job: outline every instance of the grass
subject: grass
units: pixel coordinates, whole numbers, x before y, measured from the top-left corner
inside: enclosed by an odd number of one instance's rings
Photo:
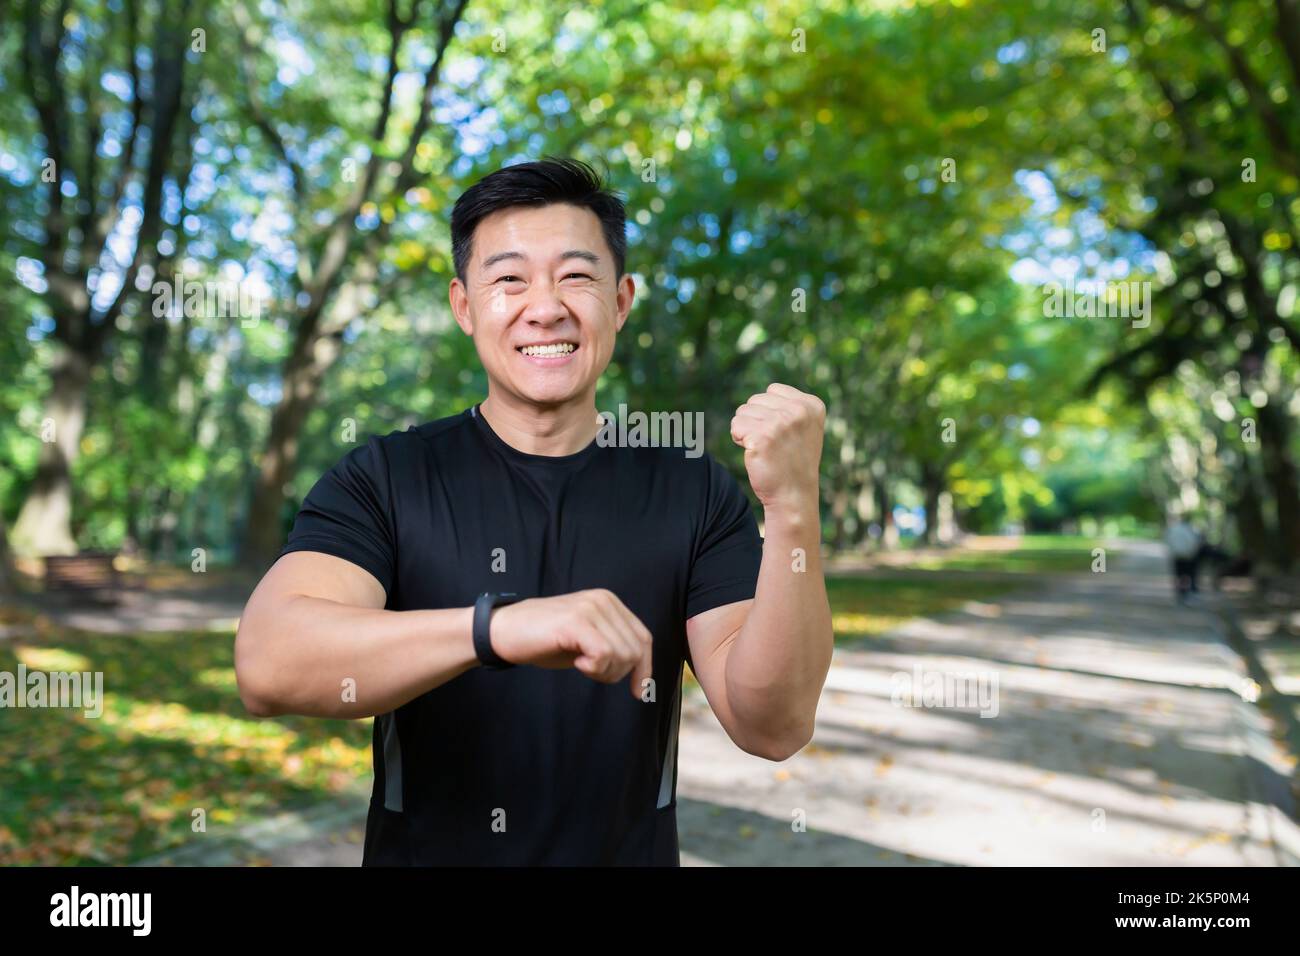
[[[1014,541],[1014,547],[984,546],[978,538],[972,546],[946,553],[921,555],[907,566],[923,570],[1002,572],[1030,574],[1085,573],[1090,571],[1094,559],[1092,551],[1102,545],[1098,539],[1065,536],[1043,535],[1009,539],[993,539],[999,541]]]
[[[1015,586],[1014,581],[996,582],[916,571],[884,577],[863,577],[835,576],[827,578],[827,589],[832,611],[832,622],[837,640],[858,638],[886,632],[915,617],[928,617],[956,610],[970,600],[989,600],[1005,594]]]
[[[233,667],[233,633],[187,633],[121,637],[57,630],[37,620],[18,622],[32,633],[0,643],[0,670],[16,674],[21,663],[31,670],[103,671],[103,715],[95,719],[74,708],[0,709],[0,762],[5,778],[0,794],[0,865],[115,864],[142,858],[191,840],[196,809],[204,811],[207,827],[257,820],[274,811],[309,805],[356,784],[370,773],[371,722],[298,718],[252,719],[238,700]]]

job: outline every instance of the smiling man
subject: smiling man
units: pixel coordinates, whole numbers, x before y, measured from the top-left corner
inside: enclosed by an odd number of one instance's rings
[[[363,857],[364,865],[493,864],[677,865],[676,748],[684,659],[690,663],[719,722],[739,748],[768,760],[784,760],[808,743],[832,651],[831,620],[819,558],[818,475],[825,411],[818,398],[778,383],[740,405],[729,425],[766,518],[763,540],[739,484],[714,459],[664,447],[613,447],[601,440],[594,393],[634,300],[634,281],[625,271],[625,208],[585,164],[550,159],[500,169],[466,191],[453,208],[451,308],[488,374],[488,396],[460,414],[374,439],[345,456],[308,494],[282,554],[249,599],[236,640],[236,669],[242,702],[254,715],[374,716],[374,782]]]

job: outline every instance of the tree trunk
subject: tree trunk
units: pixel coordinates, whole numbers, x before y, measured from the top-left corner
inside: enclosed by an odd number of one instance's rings
[[[1286,413],[1275,400],[1270,400],[1266,405],[1258,409],[1259,439],[1264,474],[1275,506],[1278,534],[1274,557],[1284,569],[1289,568],[1300,553],[1300,482],[1297,478],[1296,468],[1289,455],[1291,429]]]
[[[12,592],[14,588],[14,571],[3,514],[0,512],[0,594],[7,594]]]
[[[323,377],[336,358],[339,350],[338,336],[321,337],[314,334],[301,339],[286,365],[282,396],[273,412],[267,441],[262,455],[248,515],[242,558],[261,569],[271,565],[285,538],[280,517],[286,498],[285,491],[297,471],[300,433],[307,417],[316,403]]]
[[[928,546],[932,546],[937,542],[939,521],[938,516],[940,495],[943,489],[942,473],[932,465],[925,463],[921,469],[921,482],[924,494],[925,526],[923,541]]]
[[[66,346],[59,351],[51,375],[52,384],[46,403],[46,414],[42,424],[42,447],[36,472],[13,530],[13,544],[16,552],[37,556],[74,554],[77,548],[71,532],[72,467],[77,457],[85,422],[87,393],[91,364],[87,357]]]
[[[898,532],[893,520],[892,511],[892,504],[886,481],[878,479],[875,484],[877,512],[879,516],[879,523],[881,530],[879,545],[884,550],[892,550],[898,546],[899,538]]]
[[[1269,556],[1271,540],[1250,458],[1242,455],[1234,479],[1235,491],[1232,511],[1239,539],[1238,546],[1241,553],[1257,560]]]
[[[844,550],[848,531],[847,526],[850,493],[849,482],[849,477],[846,469],[840,469],[836,490],[831,504],[832,532],[831,548],[833,552],[838,553]]]

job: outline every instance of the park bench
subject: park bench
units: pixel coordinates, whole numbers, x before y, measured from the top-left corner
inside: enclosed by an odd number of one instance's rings
[[[44,586],[46,591],[64,593],[71,597],[84,597],[102,603],[116,603],[119,584],[118,575],[113,563],[115,555],[107,552],[83,552],[75,555],[48,556],[44,561]]]

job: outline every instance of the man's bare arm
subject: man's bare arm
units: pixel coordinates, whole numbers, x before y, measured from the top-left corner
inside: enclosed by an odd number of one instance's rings
[[[472,643],[472,608],[409,611],[385,611],[386,594],[378,580],[354,563],[325,554],[305,551],[286,554],[266,574],[247,603],[236,637],[235,664],[240,697],[248,711],[256,716],[301,715],[326,717],[359,718],[385,713],[479,665]]]
[[[695,673],[717,718],[734,742],[748,753],[778,761],[787,759],[811,740],[817,706],[832,659],[833,642],[830,611],[820,562],[819,537],[815,513],[804,518],[768,514],[762,563],[755,598],[713,609],[688,620],[687,631]],[[797,548],[805,555],[797,562],[791,558]]]
[[[688,621],[687,633],[696,672],[716,715],[734,741],[750,753],[782,761],[803,747],[812,737],[817,705],[833,655],[832,621],[820,560],[818,473],[826,408],[818,398],[777,382],[763,393],[751,396],[732,420],[732,438],[745,449],[745,463],[751,486],[764,508],[766,531],[755,599],[705,611]]]
[[[235,663],[240,697],[249,712],[259,716],[290,715],[357,718],[386,713],[480,665],[473,644],[473,607],[414,611],[385,611],[386,595],[380,582],[359,566],[330,555],[305,551],[286,554],[270,569],[248,601],[236,638]],[[498,655],[509,662],[551,669],[575,668],[594,681],[611,684],[630,676],[629,689],[635,698],[651,672],[654,645],[649,631],[611,591],[593,589],[524,601],[493,611],[489,641]]]

